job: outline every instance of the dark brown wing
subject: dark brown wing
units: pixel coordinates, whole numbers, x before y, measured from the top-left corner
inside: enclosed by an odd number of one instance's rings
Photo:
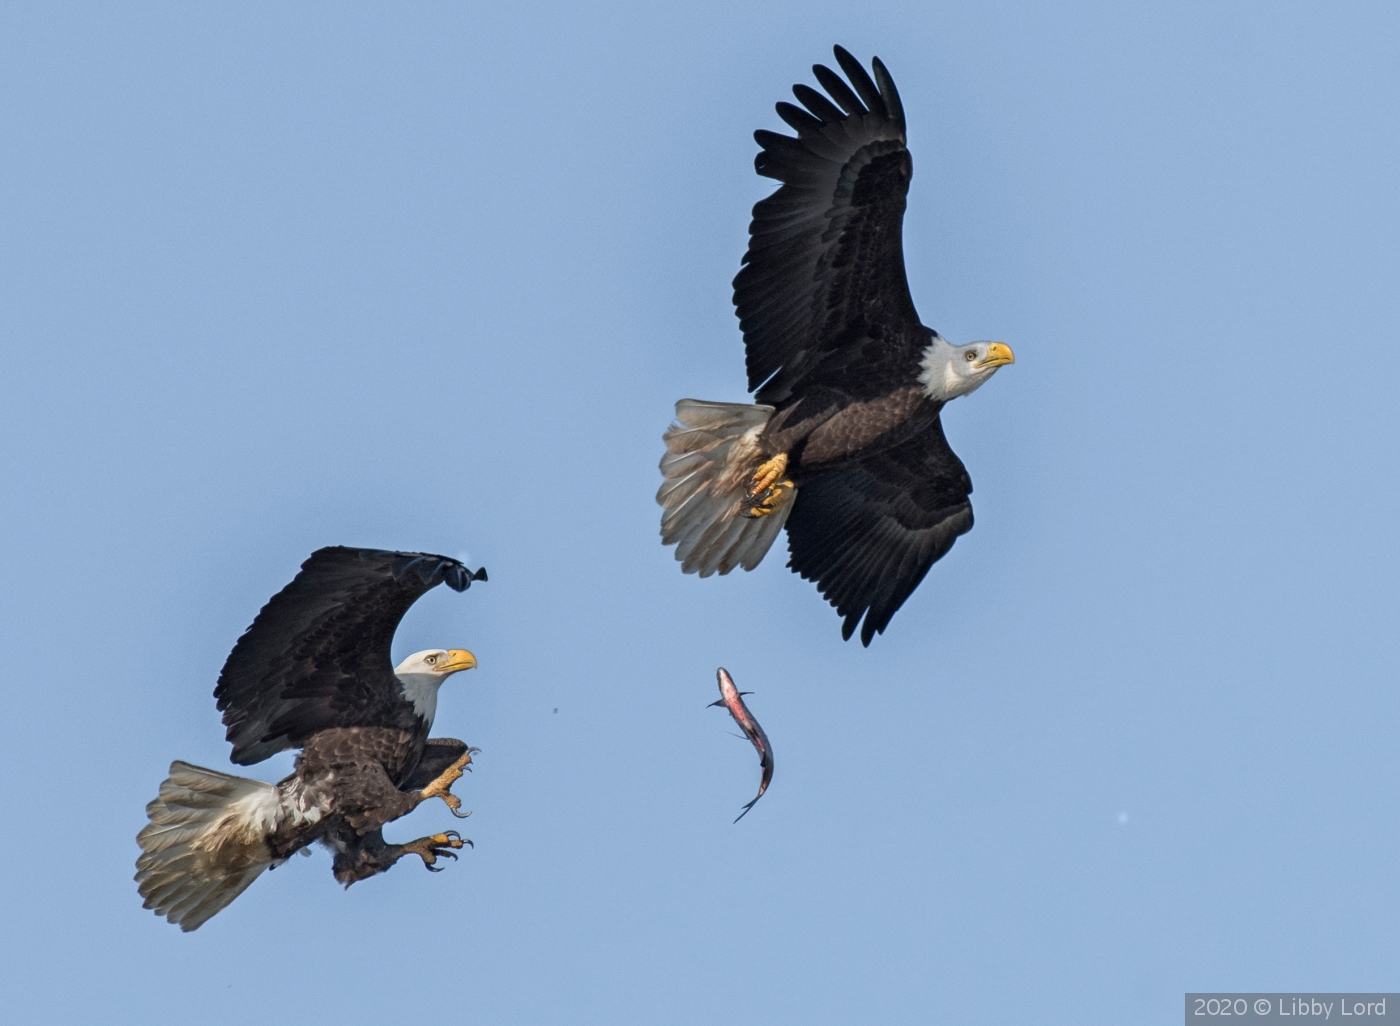
[[[813,582],[844,619],[843,637],[849,639],[864,615],[861,642],[868,647],[875,633],[881,633],[930,568],[974,522],[969,497],[973,487],[962,463],[949,447],[938,419],[920,434],[891,448],[846,463],[803,481],[786,525],[789,539],[789,567]]]
[[[744,336],[749,387],[760,403],[781,404],[800,386],[831,385],[859,400],[883,395],[914,380],[931,332],[920,325],[908,289],[902,251],[902,222],[913,162],[906,148],[904,114],[894,83],[878,58],[873,61],[874,81],[848,52],[837,46],[834,52],[851,85],[820,64],[813,71],[830,98],[803,84],[793,89],[806,111],[786,102],[777,104],[778,115],[798,132],[796,138],[761,130],[754,135],[762,149],[755,160],[757,173],[783,182],[782,187],[754,207],[749,247],[734,283],[734,302]]]
[[[398,722],[413,709],[403,697],[393,670],[389,646],[403,615],[418,597],[445,580],[456,591],[465,590],[474,579],[485,579],[484,571],[473,572],[444,556],[331,546],[313,553],[294,580],[268,602],[229,654],[214,693],[233,749],[231,761],[244,765],[258,762],[279,751],[300,746],[311,734],[331,727],[412,725]]]

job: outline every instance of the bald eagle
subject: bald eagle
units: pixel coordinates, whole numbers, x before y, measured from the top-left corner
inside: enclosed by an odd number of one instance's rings
[[[662,544],[674,544],[684,572],[707,575],[757,567],[783,526],[787,527],[791,569],[813,582],[844,620],[842,634],[848,641],[864,616],[860,640],[868,647],[934,564],[973,523],[970,478],[945,438],[939,415],[946,402],[977,390],[1001,366],[1015,362],[1011,349],[1000,341],[954,345],[920,322],[910,295],[902,254],[902,222],[912,170],[900,97],[882,61],[873,59],[874,79],[840,46],[833,51],[846,79],[820,64],[812,69],[825,94],[800,83],[792,89],[802,108],[780,101],[776,111],[797,137],[758,130],[756,171],[783,184],[753,208],[749,246],[734,284],[733,300],[745,342],[748,385],[757,405],[680,400],[661,461]]]
[[[432,797],[440,798],[459,816],[460,800],[449,791],[471,761],[471,749],[460,740],[430,737],[439,687],[451,675],[477,666],[473,653],[460,649],[421,651],[392,666],[389,649],[399,622],[416,599],[442,582],[459,592],[487,576],[447,557],[419,553],[331,547],[313,552],[292,582],[265,605],[228,656],[214,692],[236,765],[252,765],[286,749],[300,749],[292,775],[273,785],[175,761],[147,812],[149,823],[138,835],[137,883],[145,906],[187,931],[196,929],[233,900],[261,874],[317,840],[334,852],[334,877],[346,886],[387,869],[405,855],[416,854],[434,872],[436,860],[469,843],[453,830],[400,845],[385,843],[380,829]]]

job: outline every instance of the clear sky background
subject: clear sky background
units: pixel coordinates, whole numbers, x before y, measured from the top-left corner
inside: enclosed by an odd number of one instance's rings
[[[1400,11],[1388,4],[802,3],[414,5],[18,5],[0,12],[0,502],[8,541],[0,603],[4,709],[0,731],[7,866],[0,884],[0,1018],[29,1023],[418,1022],[668,1024],[1175,1023],[1186,989],[1400,989],[1397,390],[1400,386]],[[660,440],[676,398],[744,399],[743,356],[729,297],[752,204],[772,187],[752,173],[752,129],[782,127],[771,108],[837,43],[886,61],[903,94],[916,170],[905,231],[912,292],[924,321],[954,340],[1005,339],[1019,361],[943,417],[975,483],[976,523],[868,650],[840,640],[838,617],[775,551],[756,572],[701,581],[684,575],[657,537]],[[428,550],[489,567],[489,584],[430,595],[405,620],[394,651],[465,645],[481,666],[445,687],[435,730],[482,748],[462,793],[476,847],[438,876],[411,861],[342,893],[323,851],[273,872],[190,936],[139,908],[133,838],[171,758],[229,768],[211,687],[234,640],[312,550],[328,543]],[[730,668],[775,744],[777,772],[768,794],[738,826],[730,822],[758,785],[757,759],[713,701],[718,665]],[[436,802],[388,830],[398,840],[457,825]],[[284,755],[252,771],[273,780],[291,766]]]

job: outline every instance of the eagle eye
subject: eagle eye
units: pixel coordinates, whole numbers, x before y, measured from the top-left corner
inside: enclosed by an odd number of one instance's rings
[[[965,355],[965,359],[969,362],[974,362],[977,358],[977,354],[975,350],[970,350]]]
[[[426,656],[426,662],[430,665],[434,665],[437,660],[438,656],[434,654]]]

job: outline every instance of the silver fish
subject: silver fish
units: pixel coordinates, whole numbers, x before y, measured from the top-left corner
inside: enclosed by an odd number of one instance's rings
[[[710,705],[725,707],[759,753],[762,776],[759,790],[755,798],[746,805],[734,822],[738,822],[766,792],[773,775],[774,763],[771,745],[764,731],[742,700],[742,696],[752,693],[738,691],[727,670],[719,667],[717,676],[721,699]]]

